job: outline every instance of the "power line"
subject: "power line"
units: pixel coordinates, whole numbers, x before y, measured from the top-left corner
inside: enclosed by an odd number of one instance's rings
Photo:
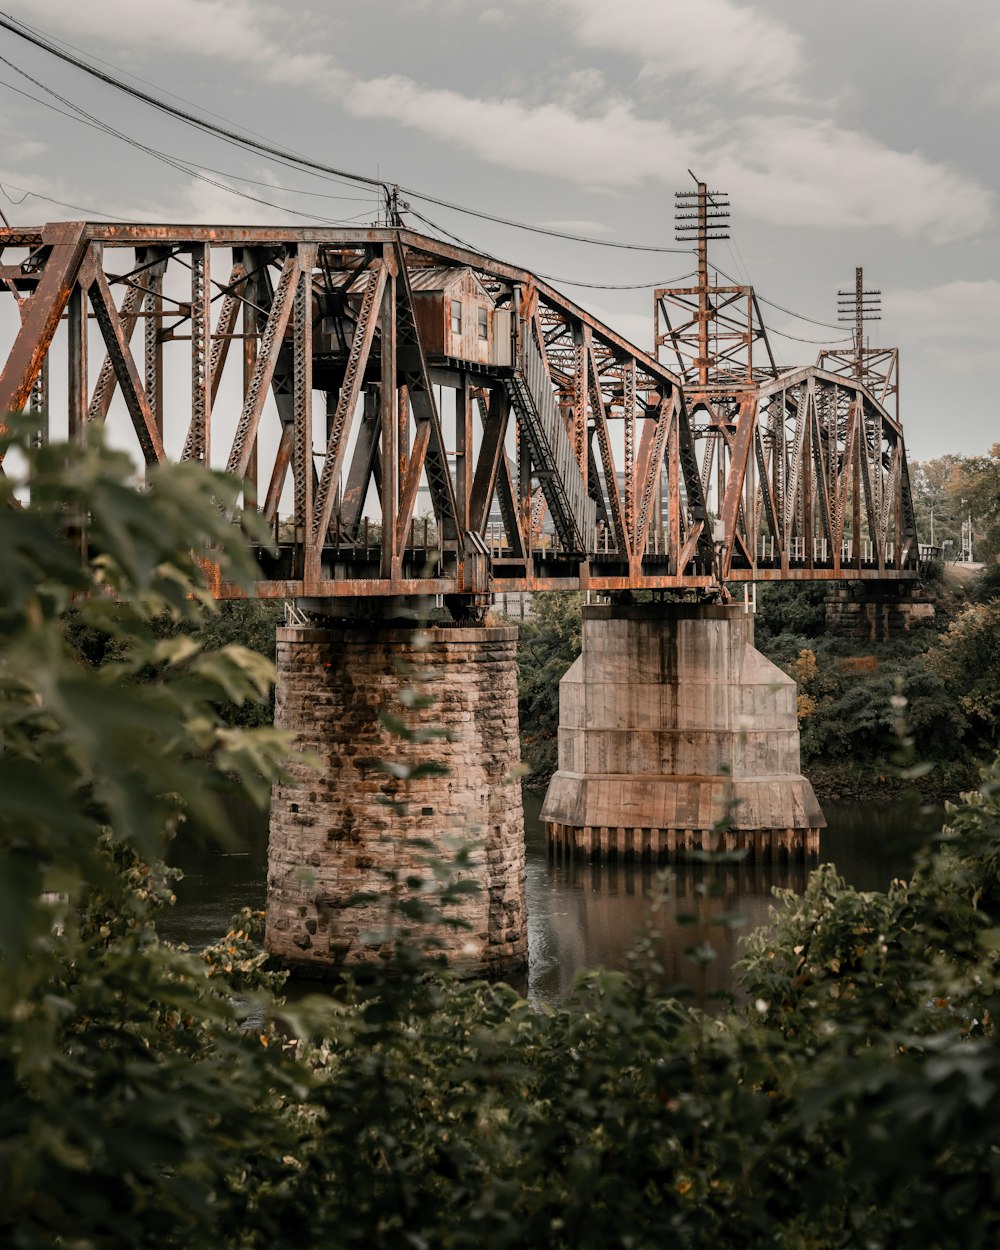
[[[840,324],[826,322],[800,314],[761,295],[755,289],[755,296],[760,302],[797,319],[826,328],[841,330]],[[734,278],[717,266],[713,266],[725,278],[736,285],[741,285],[738,279]]]
[[[289,194],[301,195],[339,202],[362,203],[371,203],[370,196],[350,196],[336,195],[294,187],[276,186],[263,180],[250,178],[242,174],[231,173],[197,161],[187,160],[183,161],[150,145],[145,145],[122,132],[118,132],[96,117],[92,120],[69,101],[69,107],[76,111],[71,112],[18,87],[0,78],[1,86],[67,119],[122,140],[160,159],[197,177],[187,166],[214,173],[223,178],[229,178]],[[51,90],[13,65],[15,70],[39,85],[41,89],[55,95]],[[281,211],[295,211],[269,201],[261,201]],[[222,187],[238,195],[244,194],[235,188]],[[10,65],[4,58],[0,57],[0,61]]]
[[[218,181],[198,172],[180,159],[144,143],[117,129],[54,90],[1,55],[0,62],[70,109],[79,121],[115,138],[189,176],[226,192],[279,211],[302,217],[323,224],[329,223],[330,219],[315,214],[289,208]],[[44,106],[45,102],[29,95],[29,97]],[[63,110],[55,110],[67,116]],[[3,83],[15,90],[11,84]]]
[[[82,58],[99,63],[125,77],[155,89],[193,108],[199,107],[194,102],[163,86],[141,77],[93,53],[89,53],[68,41],[55,35],[47,35],[39,28],[18,18],[20,25],[37,35],[76,53]],[[224,122],[229,119],[202,106],[202,111]],[[267,137],[247,126],[251,133],[262,139]]]
[[[249,135],[216,124],[167,102],[157,96],[128,84],[54,44],[49,38],[19,22],[10,15],[0,12],[0,27],[92,77],[147,104],[158,111],[241,148],[254,151],[313,171],[377,188],[388,195],[390,185],[387,181],[351,172],[302,156],[282,147],[252,139]],[[413,198],[487,221],[551,237],[603,247],[663,254],[689,254],[689,250],[601,239],[531,224],[470,208],[411,188],[400,186],[399,190]]]
[[[770,328],[767,333],[802,343],[824,346],[832,346],[838,343],[852,342],[852,338],[848,337],[844,337],[836,339],[827,339],[819,340],[803,338],[776,329]]]
[[[673,278],[651,282],[627,284],[615,284],[584,282],[543,274],[537,274],[548,281],[565,285],[601,290],[639,290],[652,289],[664,286],[674,286],[696,275],[692,271],[683,275]]]
[[[632,284],[606,284],[572,280],[532,270],[535,276],[549,282],[567,286],[573,286],[603,290],[629,290],[650,289],[659,286],[682,281],[693,275],[690,273],[660,282],[651,282]],[[423,225],[437,234],[492,260],[499,259],[491,256],[478,245],[457,235],[413,209],[411,205],[407,205],[405,211],[420,221]]]
[[[10,197],[6,195],[5,187],[24,193],[24,198],[30,197],[39,199],[76,212],[84,213],[88,218],[95,217],[101,217],[130,224],[139,224],[135,219],[119,214],[110,214],[100,210],[96,210],[60,200],[37,191],[29,190],[5,180],[0,186],[0,190],[11,203],[16,203]],[[23,199],[17,203],[24,203]]]

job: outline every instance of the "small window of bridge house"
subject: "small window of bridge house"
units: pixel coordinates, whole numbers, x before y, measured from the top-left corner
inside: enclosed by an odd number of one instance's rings
[[[493,298],[473,271],[466,267],[426,266],[415,265],[408,270],[415,314],[423,348],[429,360],[451,360],[487,366],[509,367],[512,362],[511,328],[512,314],[510,309],[496,307]]]

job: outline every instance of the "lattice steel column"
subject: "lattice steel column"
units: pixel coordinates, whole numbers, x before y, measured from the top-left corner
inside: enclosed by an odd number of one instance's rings
[[[312,416],[312,270],[315,258],[315,247],[303,246],[299,253],[300,271],[297,278],[293,308],[293,394],[294,416],[293,454],[294,522],[297,564],[303,568],[306,544],[310,542],[313,509]]]
[[[630,536],[635,535],[635,429],[636,375],[634,358],[624,362],[622,369],[624,419],[624,507],[627,529]]]
[[[144,302],[144,384],[148,403],[153,414],[157,429],[162,439],[164,427],[163,398],[163,348],[161,335],[163,308],[163,269],[165,262],[161,262],[148,273],[145,283],[146,291]]]
[[[191,246],[191,383],[192,405],[191,421],[182,458],[195,460],[206,465],[210,463],[210,368],[209,364],[211,347],[210,300],[210,244],[203,243]]]
[[[41,446],[49,441],[49,361],[47,355],[41,365],[31,390],[29,402],[29,410],[35,425],[33,440],[34,446]]]

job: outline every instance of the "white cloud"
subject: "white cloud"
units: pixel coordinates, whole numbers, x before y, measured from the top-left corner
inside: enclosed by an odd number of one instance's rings
[[[48,144],[32,139],[19,139],[11,137],[5,149],[5,155],[8,160],[17,161],[32,160],[48,151]]]
[[[626,100],[611,98],[602,112],[583,115],[564,104],[527,105],[516,99],[476,99],[397,76],[355,82],[342,102],[355,115],[396,121],[508,168],[564,178],[579,185],[622,187],[656,181],[672,187],[683,169],[695,165],[738,202],[741,211],[777,225],[809,225],[827,228],[887,228],[907,237],[945,243],[982,232],[994,219],[994,196],[981,184],[917,152],[899,152],[860,132],[793,116],[745,117],[735,126],[683,132],[665,120],[640,117]]]
[[[708,148],[706,164],[713,179],[732,196],[742,210],[773,224],[837,228],[880,227],[894,230],[907,239],[925,237],[936,243],[951,242],[982,232],[994,221],[994,195],[978,182],[916,152],[899,152],[862,133],[841,128],[829,121],[807,121],[793,117],[745,119],[714,151]]]
[[[343,98],[344,108],[358,116],[388,119],[454,144],[486,160],[521,171],[558,176],[578,184],[622,185],[655,177],[658,170],[682,169],[691,157],[690,148],[667,121],[640,119],[625,101],[610,100],[601,115],[582,116],[561,104],[526,105],[516,99],[474,99],[447,89],[425,87],[401,75],[369,80],[357,80]]]
[[[299,52],[290,40],[288,10],[265,0],[136,0],[90,0],[85,4],[67,4],[65,0],[12,0],[7,8],[24,14],[29,22],[63,35],[76,33],[88,36],[89,41],[106,40],[112,47],[129,51],[154,49],[160,52],[189,54],[253,65],[263,77],[273,82],[293,82],[317,86],[337,72],[332,58],[321,52]]]
[[[969,356],[1000,356],[1000,280],[956,280],[929,288],[898,288],[885,291],[882,298],[883,322],[893,336],[929,351],[938,353],[942,361],[951,361],[954,369],[964,368]]]
[[[1000,20],[988,24],[976,23],[974,30],[959,37],[952,48],[952,71],[943,88],[942,96],[946,104],[957,104],[974,111],[998,107],[1000,103],[1000,85],[996,73],[996,66],[1000,51]]]
[[[318,40],[304,52],[292,43],[286,9],[274,0],[95,0],[82,7],[56,0],[12,0],[32,20],[108,40],[118,47],[155,49],[237,61],[272,81],[293,81],[355,115],[418,131],[465,153],[524,174],[560,178],[591,191],[630,194],[653,183],[671,190],[690,166],[728,192],[740,211],[777,225],[811,225],[826,228],[886,228],[905,238],[947,242],[980,233],[994,221],[994,195],[978,182],[915,151],[897,151],[864,132],[839,126],[831,119],[754,113],[724,118],[714,88],[792,100],[807,63],[801,37],[757,8],[731,0],[568,0],[532,0],[565,20],[575,40],[589,48],[616,50],[638,58],[645,74],[681,79],[680,91],[690,90],[691,110],[668,117],[644,115],[629,99],[609,92],[598,69],[583,67],[552,75],[549,100],[530,104],[514,93],[476,98],[394,74],[367,79],[340,70]],[[452,22],[461,0],[423,0]],[[250,205],[257,219],[268,210]]]
[[[537,224],[546,228],[576,234],[609,234],[609,228],[604,222],[588,219],[558,219],[538,222]]]
[[[727,0],[573,0],[548,0],[548,7],[564,15],[571,35],[584,46],[627,53],[639,59],[645,75],[667,79],[686,74],[705,87],[786,100],[799,94],[798,84],[806,61],[803,40],[795,32],[752,7]]]

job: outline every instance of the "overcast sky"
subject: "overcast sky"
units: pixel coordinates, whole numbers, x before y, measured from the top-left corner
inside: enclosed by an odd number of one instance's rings
[[[710,257],[724,270],[753,283],[762,297],[821,322],[836,322],[836,290],[853,285],[856,264],[883,294],[883,321],[872,326],[872,342],[901,348],[901,408],[910,459],[983,451],[1000,437],[995,417],[1000,379],[1000,159],[995,138],[1000,120],[1000,6],[988,0],[838,0],[758,0],[378,0],[289,4],[271,0],[7,0],[4,10],[98,59],[258,135],[332,165],[383,178],[494,214],[608,239],[673,247],[673,192],[690,188],[689,168],[732,199],[732,241],[716,243]],[[0,31],[1,207],[16,224],[99,214],[148,221],[303,223],[291,210],[329,220],[373,221],[378,210],[373,193],[289,170],[189,130]],[[570,283],[664,283],[690,271],[689,256],[622,251],[544,238],[413,201],[414,207],[439,226],[500,257],[552,276],[565,292],[647,349],[653,340],[651,291],[590,289]],[[12,86],[65,110],[18,69],[132,138],[212,170],[213,186],[17,93]],[[819,347],[777,334],[827,342],[839,332],[766,308],[776,353],[785,364],[811,361]],[[228,187],[272,202],[254,204]]]

